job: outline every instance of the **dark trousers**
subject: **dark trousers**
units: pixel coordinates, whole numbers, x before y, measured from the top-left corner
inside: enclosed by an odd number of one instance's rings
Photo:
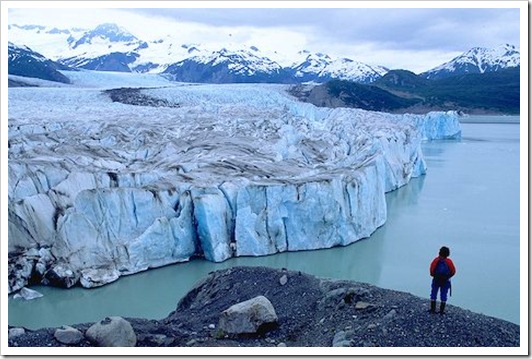
[[[441,282],[434,279],[432,281],[430,299],[434,301],[437,299],[438,290],[440,293],[440,299],[443,303],[447,301],[447,294],[451,286],[451,284],[450,280],[448,280]]]

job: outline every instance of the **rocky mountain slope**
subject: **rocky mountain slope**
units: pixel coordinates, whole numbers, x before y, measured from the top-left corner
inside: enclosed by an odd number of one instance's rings
[[[70,80],[66,76],[59,72],[59,70],[68,70],[69,67],[57,62],[52,61],[46,58],[42,55],[34,51],[27,47],[21,47],[11,43],[8,44],[8,73],[11,74],[21,76],[65,83],[70,83]]]
[[[520,66],[491,72],[460,75],[431,80],[404,70],[393,70],[369,85],[346,81],[334,80],[318,86],[296,86],[291,89],[292,93],[302,100],[319,106],[334,107],[351,107],[369,110],[396,113],[425,113],[431,111],[443,111],[454,110],[472,114],[519,114],[520,108]]]
[[[292,78],[290,72],[282,67],[277,63],[264,56],[261,56],[258,49],[254,50],[239,49],[231,51],[224,48],[218,51],[215,51],[207,55],[199,56],[194,56],[170,65],[166,69],[163,74],[170,76],[171,79],[184,82],[229,83],[255,82],[286,83],[292,82]]]
[[[385,74],[389,70],[381,66],[372,66],[346,58],[342,58],[334,59],[326,54],[320,53],[312,53],[304,50],[299,53],[306,56],[302,62],[293,64],[291,71],[297,82],[306,82],[310,81],[319,82],[325,82],[332,79],[348,80],[361,83],[371,83]]]
[[[212,353],[207,347],[278,347],[276,353],[283,353],[283,347],[520,347],[520,329],[518,325],[458,308],[448,304],[444,315],[428,313],[429,301],[407,293],[384,289],[358,282],[319,278],[299,272],[259,267],[235,267],[211,273],[178,302],[177,309],[161,320],[149,320],[137,318],[102,318],[101,322],[80,324],[71,327],[30,330],[9,327],[9,347],[51,346],[60,347],[113,346],[162,347],[199,347],[195,353]],[[262,301],[255,301],[254,307],[244,302],[260,297]],[[227,310],[238,303],[240,309]],[[328,354],[335,354],[335,349],[329,349]],[[106,327],[122,328],[109,331]]]
[[[109,71],[166,73],[172,78],[179,81],[208,82],[213,83],[244,82],[297,83],[312,81],[321,83],[334,79],[346,80],[362,83],[370,83],[382,77],[389,70],[381,66],[372,66],[347,58],[335,58],[320,52],[314,53],[307,50],[300,51],[297,56],[289,61],[283,54],[272,52],[264,53],[255,46],[245,46],[232,43],[220,44],[216,48],[202,44],[183,43],[179,37],[170,34],[163,38],[141,39],[115,24],[100,24],[93,29],[66,29],[50,28],[38,25],[9,25],[10,40],[16,44],[29,46],[51,59],[76,68]],[[420,75],[431,80],[472,73],[485,73],[519,66],[520,60],[519,48],[507,44],[493,49],[476,47],[450,61]]]

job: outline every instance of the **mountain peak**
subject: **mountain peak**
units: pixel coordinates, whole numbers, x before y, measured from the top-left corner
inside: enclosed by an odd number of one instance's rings
[[[320,52],[314,53],[307,50],[297,52],[299,55],[307,55],[302,62],[293,64],[292,66],[295,72],[294,76],[300,81],[317,81],[322,82],[331,79],[339,79],[367,83],[371,82],[380,77],[388,70],[379,66],[373,67],[368,65],[348,58],[332,58],[328,55]]]
[[[88,31],[78,40],[75,43],[72,47],[74,49],[83,44],[91,44],[94,39],[101,39],[106,40],[112,42],[130,42],[139,41],[137,38],[126,30],[113,23],[105,23],[99,25],[92,30]]]
[[[422,74],[425,78],[436,79],[470,73],[482,73],[496,71],[502,69],[520,66],[520,54],[519,50],[516,46],[509,44],[504,44],[493,48],[479,47],[475,47],[454,58],[454,59]]]

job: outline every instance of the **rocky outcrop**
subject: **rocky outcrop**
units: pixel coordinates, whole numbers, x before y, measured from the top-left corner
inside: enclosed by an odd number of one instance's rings
[[[358,282],[319,278],[299,272],[261,267],[235,267],[211,273],[197,284],[177,305],[176,310],[161,320],[130,318],[118,321],[126,327],[129,322],[136,337],[136,346],[163,347],[199,347],[195,353],[212,354],[212,347],[437,347],[442,351],[441,347],[456,347],[454,353],[464,347],[511,347],[520,347],[520,325],[464,310],[448,303],[445,316],[429,314],[430,300],[402,292],[384,289]],[[120,345],[134,345],[132,330],[103,332],[112,327],[113,319],[105,319],[94,326],[90,323],[71,326],[87,335],[78,343],[71,346]],[[247,334],[230,334],[225,322],[228,308],[261,296],[268,299],[261,299],[254,307],[267,313],[265,321],[275,320],[276,325],[268,327],[269,330],[256,330],[257,322],[251,325],[247,319],[234,321],[237,331]],[[10,328],[9,346],[67,346],[55,337],[56,329],[25,330],[21,328]],[[121,338],[132,338],[127,340],[104,342],[95,340],[92,327],[101,329],[99,337],[106,337],[108,341],[119,332]],[[248,313],[239,318],[257,318],[256,314]],[[330,354],[346,354],[331,348]],[[285,275],[288,281],[283,285],[279,282]],[[244,313],[239,310],[233,313]],[[154,347],[153,354],[158,352]]]
[[[103,91],[110,97],[113,102],[117,102],[125,104],[141,106],[160,107],[179,107],[179,104],[172,103],[167,100],[163,99],[154,98],[141,93],[141,88],[120,88],[116,89],[111,89]]]

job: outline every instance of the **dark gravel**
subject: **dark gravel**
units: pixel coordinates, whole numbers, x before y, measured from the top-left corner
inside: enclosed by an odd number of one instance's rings
[[[103,92],[108,95],[113,102],[117,102],[130,105],[142,106],[159,107],[167,107],[176,108],[180,105],[171,102],[164,99],[160,99],[156,98],[146,95],[141,92],[144,88],[118,88],[114,89],[104,90]]]
[[[520,327],[512,323],[448,305],[444,315],[428,313],[429,300],[406,293],[378,288],[367,284],[350,281],[324,279],[298,272],[261,267],[237,267],[214,272],[199,283],[179,302],[176,310],[162,321],[133,318],[126,318],[132,325],[137,335],[137,346],[197,346],[201,347],[222,346],[294,346],[303,347],[314,346],[325,347],[339,344],[344,346],[413,347],[518,347],[520,343]],[[217,329],[219,314],[232,305],[262,294],[271,301],[279,318],[277,326],[260,334],[241,336],[228,336]],[[54,339],[55,327],[33,331],[29,330],[24,334],[9,339],[9,346],[63,346]],[[84,333],[92,323],[73,325]],[[286,284],[282,285],[279,279],[284,275],[288,276]],[[84,340],[78,346],[90,346],[91,342]]]

